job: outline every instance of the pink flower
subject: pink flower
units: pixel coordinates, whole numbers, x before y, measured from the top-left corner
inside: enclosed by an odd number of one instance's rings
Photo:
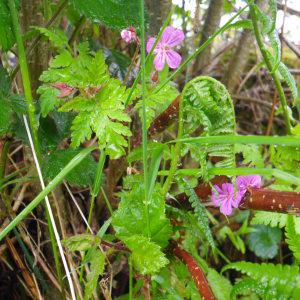
[[[170,68],[174,69],[178,68],[181,62],[181,56],[175,51],[172,48],[179,45],[184,39],[184,34],[182,30],[175,28],[171,26],[167,26],[162,34],[161,40],[158,43],[153,52],[156,55],[153,62],[156,70],[161,71],[164,67],[166,62]],[[155,37],[152,37],[148,40],[146,48],[148,53],[150,52],[153,45],[155,41]]]
[[[234,190],[234,185],[230,183],[223,183],[221,187],[214,185],[214,189],[212,189],[212,194],[211,198],[212,202],[216,207],[220,207],[220,211],[225,215],[229,215],[233,212],[233,208],[237,208],[242,198],[240,193],[239,192]]]
[[[59,90],[60,90],[59,98],[63,98],[68,96],[72,94],[75,90],[76,89],[67,85],[68,84],[57,82],[59,83],[56,83],[52,84],[53,87]]]
[[[128,28],[121,31],[121,36],[123,40],[127,43],[131,43],[137,40],[137,36],[136,31],[134,27],[128,27]]]
[[[237,179],[237,186],[242,196],[243,197],[247,191],[248,188],[260,188],[261,186],[261,176],[257,175],[251,175],[247,176],[238,176]]]

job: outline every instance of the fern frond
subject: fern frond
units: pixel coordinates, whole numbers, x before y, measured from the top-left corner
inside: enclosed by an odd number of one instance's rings
[[[231,298],[232,299],[236,299],[236,296],[244,292],[250,291],[255,293],[260,296],[265,296],[267,287],[266,286],[251,278],[246,278],[242,280],[237,282],[233,287],[230,294]]]
[[[267,226],[283,228],[286,224],[287,220],[287,215],[285,214],[272,212],[262,211],[257,211],[254,216],[251,222],[251,224],[262,224]]]
[[[247,262],[235,262],[237,263],[232,263],[226,266],[222,269],[222,272],[231,269],[238,271],[256,281],[260,284],[268,288],[268,293],[272,292],[274,297],[281,295],[285,295],[286,299],[290,297],[296,287],[299,286],[300,275],[299,272],[299,266],[293,265],[294,266],[280,264],[276,265],[269,263],[265,263],[259,264]]]
[[[206,209],[192,187],[189,184],[186,180],[184,180],[184,184],[186,189],[186,192],[189,197],[189,201],[194,210],[194,213],[197,219],[199,226],[201,230],[204,234],[209,243],[212,248],[215,248],[215,243],[211,230],[209,226],[209,220],[208,218]]]
[[[296,232],[295,219],[297,217],[290,215],[287,216],[287,221],[285,229],[286,241],[289,247],[289,248],[293,253],[293,254],[297,261],[300,261],[300,234],[299,234]]]
[[[278,66],[278,70],[282,78],[289,88],[292,94],[294,101],[294,105],[298,95],[297,83],[287,67],[283,62],[280,62]]]
[[[183,104],[184,131],[184,135],[192,136],[201,127],[203,136],[207,135],[211,136],[216,135],[235,135],[235,115],[232,100],[224,85],[211,77],[201,76],[194,79],[187,84],[182,92]],[[217,163],[217,166],[224,167],[235,167],[235,162],[234,145],[208,145],[199,147],[202,153],[198,158],[203,165],[207,156],[215,156],[224,158],[221,162]],[[192,148],[188,148],[192,156],[198,156]],[[205,169],[205,165],[201,167]]]

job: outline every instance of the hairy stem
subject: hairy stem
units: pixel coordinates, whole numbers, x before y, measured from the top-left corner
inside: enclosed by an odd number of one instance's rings
[[[258,18],[256,14],[255,7],[255,5],[253,1],[249,1],[250,13],[251,18],[252,20],[253,28],[256,40],[259,47],[264,60],[272,78],[273,78],[279,97],[282,106],[286,129],[287,134],[291,134],[291,125],[288,111],[288,107],[286,98],[279,78],[275,71],[274,72],[273,64],[270,59],[268,55],[267,49],[265,47],[262,34],[261,34],[258,23]]]

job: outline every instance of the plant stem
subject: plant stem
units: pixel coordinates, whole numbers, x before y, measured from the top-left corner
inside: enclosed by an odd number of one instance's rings
[[[33,143],[33,147],[32,151],[36,153],[38,161],[41,161],[41,154],[40,145],[38,139],[38,125],[36,121],[35,111],[35,107],[33,101],[32,93],[31,89],[29,72],[25,50],[23,42],[20,24],[18,18],[17,11],[15,5],[14,0],[8,0],[8,4],[10,11],[16,40],[18,49],[19,61],[20,68],[25,98],[29,120]],[[58,277],[62,286],[63,291],[63,280],[58,252],[57,245],[49,212],[49,210],[46,205],[45,209],[49,232],[55,263]]]
[[[149,208],[149,204],[150,199],[148,197],[148,191],[149,187],[148,180],[147,148],[147,139],[146,106],[146,89],[145,66],[145,31],[144,8],[144,0],[140,0],[140,14],[141,36],[141,82],[142,112],[142,137],[143,159],[144,185],[145,205],[146,213],[148,238],[150,238],[150,231]]]
[[[90,226],[91,222],[92,216],[95,200],[100,190],[102,182],[102,175],[105,162],[106,158],[106,155],[104,151],[102,152],[101,152],[99,160],[97,166],[96,174],[92,189],[91,194],[90,206],[88,218],[88,223]]]
[[[249,0],[250,14],[252,20],[253,28],[256,40],[259,47],[262,55],[270,74],[274,81],[281,103],[283,111],[284,121],[285,119],[286,130],[287,134],[291,134],[291,125],[288,111],[288,107],[286,98],[279,78],[274,69],[273,71],[273,65],[268,55],[267,49],[265,47],[262,34],[261,33],[258,24],[258,20],[255,9],[255,5],[254,2],[250,1]]]
[[[300,138],[292,136],[264,136],[244,135],[246,136],[238,135],[232,135],[234,136],[226,135],[221,136],[213,136],[201,137],[189,138],[174,140],[168,143],[174,143],[181,142],[186,143],[209,144],[248,144],[267,145],[271,145],[294,146],[300,146]]]
[[[129,300],[133,300],[133,273],[132,258],[130,254],[128,258],[129,270]]]
[[[41,155],[40,147],[38,139],[38,126],[35,117],[35,108],[34,104],[31,90],[29,72],[28,67],[25,50],[23,43],[21,29],[18,18],[17,11],[15,5],[14,0],[8,0],[8,5],[10,10],[14,31],[18,49],[19,61],[22,78],[23,85],[25,98],[30,125],[33,137],[34,146],[38,157],[40,161]]]
[[[90,152],[96,149],[96,147],[90,147],[84,149],[71,160],[61,171],[45,188],[45,189],[38,194],[14,219],[0,232],[0,241],[28,215],[45,197],[47,195],[52,191],[53,191],[56,186],[61,183],[68,173],[76,167]]]

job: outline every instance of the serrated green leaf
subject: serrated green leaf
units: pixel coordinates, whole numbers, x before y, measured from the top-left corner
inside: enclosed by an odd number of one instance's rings
[[[279,213],[262,211],[257,211],[254,216],[252,220],[251,219],[251,224],[262,224],[273,227],[277,227],[282,228],[286,225],[287,216],[288,215]]]
[[[228,279],[221,275],[215,270],[211,268],[209,268],[207,275],[207,279],[209,283],[209,285],[212,289],[213,293],[216,297],[217,299],[228,300],[230,299],[230,295],[232,287],[231,283]]]
[[[297,233],[296,228],[296,217],[291,215],[288,215],[287,217],[287,221],[285,229],[286,241],[289,247],[297,261],[300,261],[300,234]]]
[[[124,0],[87,0],[83,1],[79,0],[72,0],[74,7],[81,13],[93,21],[99,21],[110,27],[118,29],[123,29],[129,26],[139,27],[139,5],[138,1]]]
[[[37,89],[37,93],[41,94],[40,95],[41,107],[41,112],[43,117],[45,117],[56,107],[60,104],[60,100],[58,97],[59,93],[60,93],[58,89],[55,88],[50,86],[42,85]]]
[[[105,255],[98,249],[94,248],[90,251],[89,255],[90,261],[90,272],[87,276],[87,282],[85,286],[84,296],[84,300],[88,300],[91,299],[93,293],[97,286],[99,277],[104,272],[105,262]]]
[[[100,244],[101,239],[97,236],[90,234],[79,234],[62,240],[63,245],[71,251],[85,251],[91,248]]]
[[[136,234],[147,236],[147,219],[146,215],[147,213],[144,198],[144,191],[143,182],[138,179],[135,183],[131,183],[131,189],[127,191],[123,191],[120,193],[121,201],[118,208],[113,217],[113,225],[117,235],[120,239],[124,240],[133,235]],[[151,240],[164,248],[167,244],[171,233],[171,229],[169,220],[165,215],[165,202],[161,192],[161,187],[157,184],[154,189],[150,200],[149,211],[150,237]]]
[[[58,28],[54,28],[48,29],[47,28],[34,26],[33,28],[35,29],[48,38],[54,47],[60,50],[64,49],[64,48],[68,47],[68,39],[64,32]]]
[[[146,237],[142,235],[134,235],[127,238],[126,237],[125,242],[128,247],[132,252],[132,259],[134,266],[139,273],[144,274],[154,274],[158,272],[162,268],[168,264],[168,260],[160,249],[160,246],[152,242]]]
[[[4,68],[0,67],[0,108],[1,106],[0,113],[0,137],[5,135],[11,132],[13,120],[13,115],[12,100],[12,96],[10,93],[10,81],[7,73]]]
[[[50,154],[45,156],[43,160],[42,165],[43,172],[45,179],[51,180],[57,175],[70,159],[80,152],[80,148],[78,149],[73,149],[57,150]],[[97,165],[92,156],[89,155],[75,168],[68,174],[66,178],[69,183],[80,186],[91,186],[93,182],[95,176]]]
[[[277,255],[279,247],[279,243],[281,240],[281,230],[277,228],[263,225],[254,225],[255,231],[250,233],[248,237],[249,245],[250,250],[254,252],[256,256],[265,259],[272,259]]]
[[[15,42],[15,38],[13,29],[12,24],[10,13],[5,0],[0,0],[0,48],[1,48],[5,51],[9,50],[14,44]]]

